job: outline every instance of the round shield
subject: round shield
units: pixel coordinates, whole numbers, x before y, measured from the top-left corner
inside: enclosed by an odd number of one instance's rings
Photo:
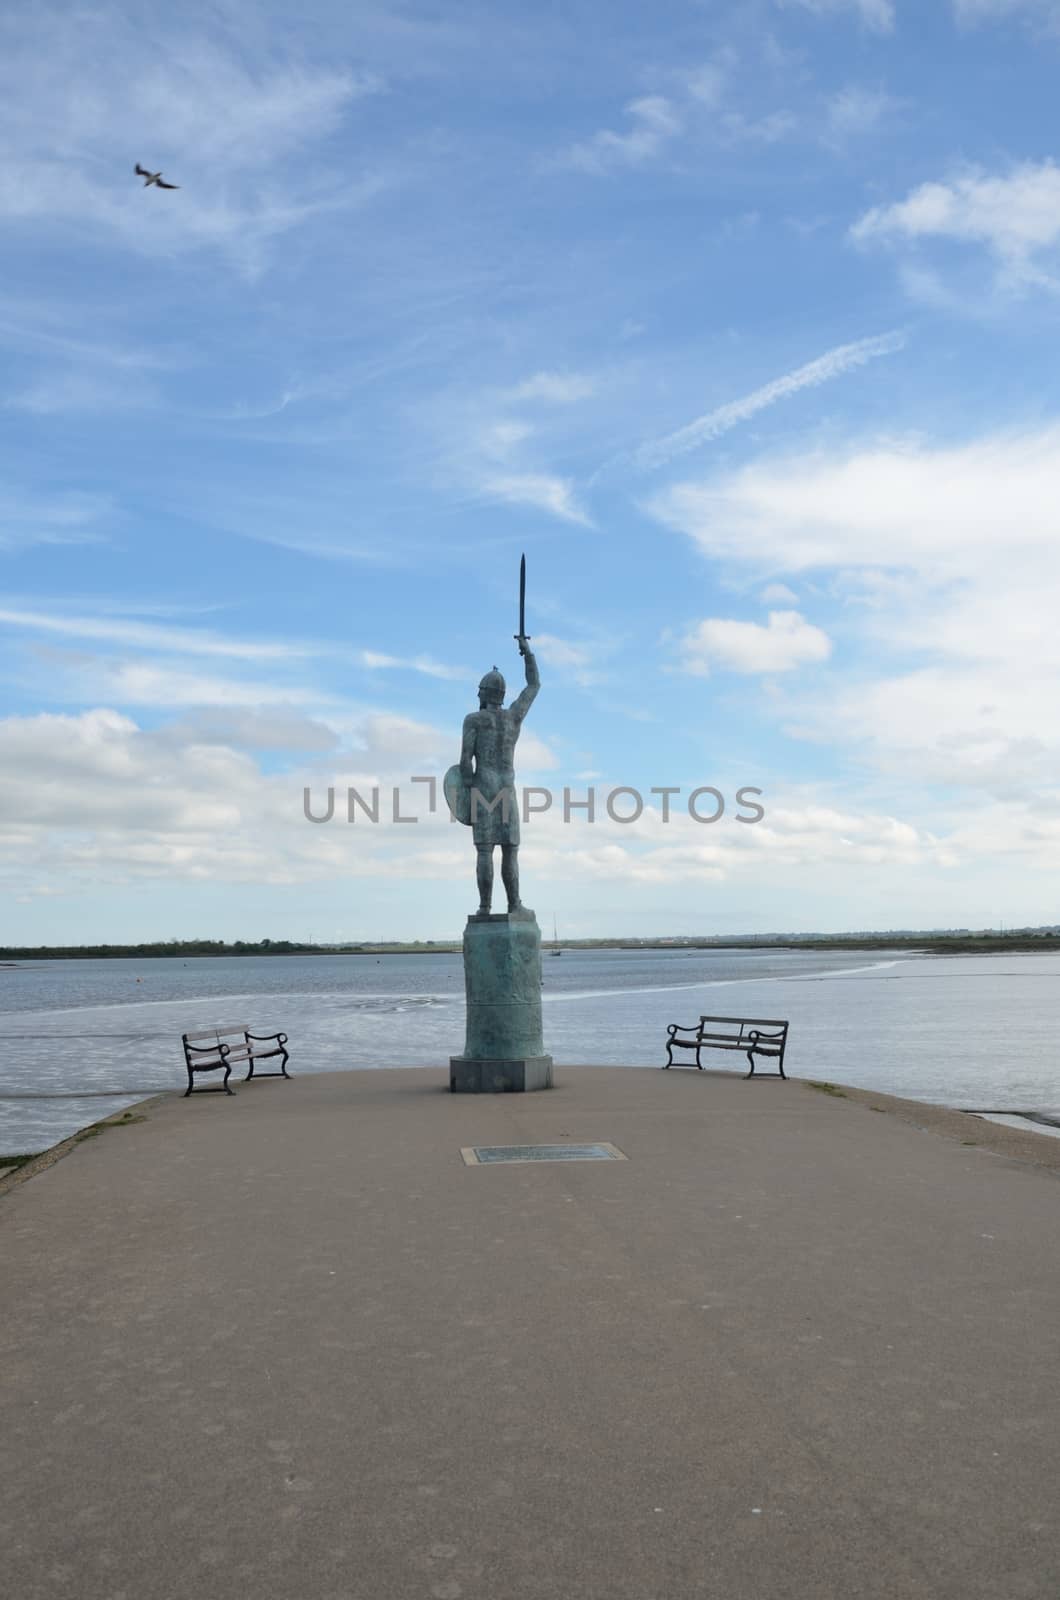
[[[464,825],[471,826],[471,791],[461,774],[459,765],[454,765],[446,772],[443,782],[443,790],[448,807],[453,818]]]

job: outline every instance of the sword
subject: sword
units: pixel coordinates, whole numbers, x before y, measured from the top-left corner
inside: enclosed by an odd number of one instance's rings
[[[523,641],[528,638],[525,632],[525,600],[526,578],[526,565],[525,554],[521,555],[519,593],[519,633],[515,636],[521,647]]]

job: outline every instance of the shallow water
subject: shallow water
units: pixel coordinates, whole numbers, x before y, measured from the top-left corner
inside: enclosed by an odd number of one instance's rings
[[[667,1022],[693,1023],[701,1013],[788,1018],[791,1023],[786,1067],[792,1073],[940,1103],[1001,1111],[1060,1109],[1054,1052],[1060,1015],[1060,954],[921,958],[854,951],[568,951],[542,962],[546,1046],[559,1063],[661,1065]],[[227,1023],[288,1032],[292,1071],[436,1065],[444,1079],[449,1055],[462,1049],[464,1012],[461,957],[442,953],[411,956],[314,956],[46,962],[0,971],[5,1052],[0,1071],[0,1154],[39,1150],[146,1094],[187,1086],[180,1034]],[[743,1057],[715,1052],[710,1064],[739,1071]]]

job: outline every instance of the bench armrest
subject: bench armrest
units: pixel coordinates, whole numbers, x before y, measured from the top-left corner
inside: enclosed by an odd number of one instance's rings
[[[288,1037],[285,1033],[280,1032],[269,1035],[256,1035],[248,1031],[245,1036],[247,1040],[254,1040],[260,1042],[267,1042],[275,1040],[282,1044],[286,1044]]]
[[[203,1054],[227,1056],[231,1047],[223,1042],[217,1042],[203,1046],[194,1045],[184,1042],[184,1049],[187,1054]]]
[[[694,1036],[699,1032],[699,1025],[682,1025],[674,1023],[668,1025],[667,1029],[668,1037],[673,1038],[678,1032],[688,1033]]]

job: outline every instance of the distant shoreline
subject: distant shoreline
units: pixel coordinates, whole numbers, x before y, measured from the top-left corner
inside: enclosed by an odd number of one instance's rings
[[[1021,953],[1054,953],[1060,950],[1060,936],[1051,931],[1037,934],[930,935],[866,935],[806,937],[794,936],[711,938],[603,939],[569,940],[557,944],[542,940],[542,948],[547,951],[558,949],[575,953],[592,950],[651,951],[741,951],[774,950],[957,955]],[[339,946],[270,941],[259,944],[188,941],[162,944],[0,948],[0,970],[20,970],[21,963],[60,960],[141,959],[186,960],[208,957],[361,956],[461,954],[462,946],[459,941],[386,942]]]

